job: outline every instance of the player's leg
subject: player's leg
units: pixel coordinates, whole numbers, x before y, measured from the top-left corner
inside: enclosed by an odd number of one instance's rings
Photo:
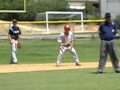
[[[17,63],[16,51],[17,47],[17,41],[14,40],[12,43],[11,48],[11,63],[10,61],[11,64],[14,63],[12,64]]]
[[[101,41],[100,52],[100,58],[98,68],[97,73],[102,73],[104,70],[105,66],[108,53],[107,44],[107,42],[103,40]]]
[[[65,47],[60,47],[59,52],[57,59],[56,66],[59,66],[61,62],[63,55],[63,54],[65,51],[66,50]]]
[[[72,56],[75,61],[77,66],[81,66],[78,56],[73,46],[72,48],[70,48],[68,49],[72,55]]]
[[[115,40],[112,40],[110,43],[109,52],[112,63],[113,67],[115,71],[115,72],[119,72],[120,73],[119,61],[118,56],[117,46]]]

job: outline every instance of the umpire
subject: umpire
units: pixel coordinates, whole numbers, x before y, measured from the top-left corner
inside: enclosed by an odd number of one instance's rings
[[[103,73],[105,66],[108,53],[110,56],[111,61],[115,72],[118,73],[120,73],[119,62],[118,58],[118,54],[115,40],[117,31],[117,27],[115,23],[113,22],[112,22],[111,18],[111,14],[109,13],[105,13],[105,22],[101,23],[99,27],[99,35],[101,40],[100,53],[100,57],[97,73],[100,74],[98,73]]]

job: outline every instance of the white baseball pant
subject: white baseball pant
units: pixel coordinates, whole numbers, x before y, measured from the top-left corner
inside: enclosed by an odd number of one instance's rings
[[[60,64],[62,59],[63,54],[65,51],[69,51],[72,55],[72,56],[76,63],[80,63],[79,59],[75,50],[72,46],[72,48],[70,47],[63,47],[65,48],[60,47],[59,54],[58,55],[56,64]]]
[[[11,63],[17,63],[17,60],[16,53],[18,41],[13,39],[12,38],[11,51]]]

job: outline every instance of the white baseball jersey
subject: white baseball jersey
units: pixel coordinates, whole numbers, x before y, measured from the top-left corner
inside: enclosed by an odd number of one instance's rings
[[[66,35],[63,33],[60,34],[58,38],[58,42],[60,43],[64,43],[68,42],[73,41],[73,33],[71,32],[70,31],[68,35]]]

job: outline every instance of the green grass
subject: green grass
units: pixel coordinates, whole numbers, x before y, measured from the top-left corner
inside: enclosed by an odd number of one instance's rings
[[[113,72],[113,69],[109,68],[107,68],[106,71],[107,72],[103,74],[99,74],[99,75],[94,73],[95,69],[87,69],[69,70],[51,71],[44,71],[36,72],[20,73],[2,74],[0,74],[0,90],[120,90],[120,75],[116,73]]]
[[[15,73],[4,74],[0,74],[0,90],[120,90],[120,75],[115,73],[114,72],[112,68],[106,68],[106,73],[98,75],[99,74],[95,74],[96,69],[84,69],[70,70],[50,71],[31,72]],[[17,56],[18,54],[19,63],[45,63],[56,62],[56,60],[58,52],[58,43],[55,41],[57,40],[23,40],[22,42],[23,44],[22,49],[18,50]],[[94,61],[98,61],[99,57],[99,51],[100,41],[96,39],[94,40],[77,40],[73,43],[75,43],[75,48],[82,63],[87,61],[91,62]],[[9,44],[7,40],[3,40],[1,41],[0,42],[0,64],[4,64],[9,63],[10,53],[10,48]],[[68,52],[66,52],[63,58],[63,62],[73,62],[71,56]],[[120,41],[118,40],[117,39],[118,49],[120,53]]]
[[[56,62],[57,57],[59,48],[59,46],[56,40],[23,40],[22,43],[22,48],[18,50],[17,54],[19,63],[51,63]],[[94,61],[98,61],[99,59],[99,51],[100,41],[97,39],[93,39],[95,40],[75,40],[74,45],[78,55],[81,61],[81,62],[85,62],[87,61],[91,62]],[[7,40],[4,40],[0,41],[0,64],[4,64],[9,63],[10,55],[10,46]],[[66,52],[63,57],[63,62],[73,62],[73,60],[71,56],[68,52]],[[120,53],[120,41],[118,40],[117,39],[118,49]]]

